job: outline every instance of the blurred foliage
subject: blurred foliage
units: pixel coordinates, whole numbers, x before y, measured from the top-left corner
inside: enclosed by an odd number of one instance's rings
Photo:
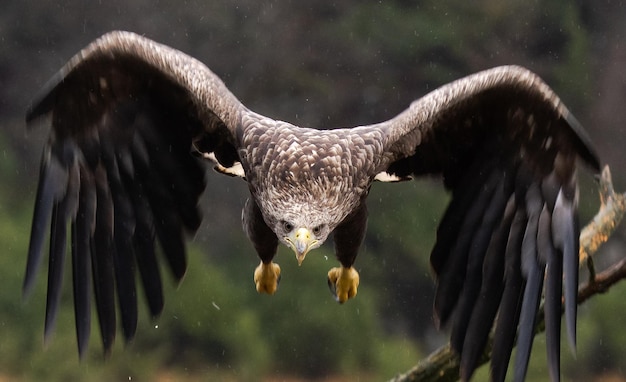
[[[593,75],[598,59],[591,55],[601,51],[609,39],[593,32],[611,30],[602,15],[612,15],[614,5],[600,4],[589,17],[589,4],[559,0],[537,1],[387,1],[300,2],[218,1],[153,2],[146,0],[91,3],[66,0],[8,1],[0,15],[0,192],[0,243],[5,249],[0,268],[0,379],[43,380],[175,380],[344,379],[378,380],[406,370],[427,353],[447,340],[446,333],[437,333],[432,324],[433,283],[427,259],[448,197],[437,181],[427,180],[390,185],[374,184],[369,199],[370,221],[366,241],[356,264],[362,277],[358,298],[340,306],[332,300],[326,286],[326,271],[336,264],[330,245],[313,252],[299,268],[288,250],[281,249],[277,258],[284,272],[280,288],[274,297],[257,295],[251,278],[258,261],[240,229],[240,209],[247,194],[242,182],[208,173],[209,186],[203,203],[206,219],[201,231],[191,238],[188,273],[179,287],[166,280],[166,309],[158,320],[151,320],[142,308],[137,338],[127,345],[118,340],[110,358],[103,361],[94,312],[91,347],[83,363],[76,356],[70,277],[66,277],[63,305],[54,336],[42,346],[45,287],[43,271],[36,289],[24,304],[20,296],[40,148],[47,131],[41,127],[24,135],[23,112],[38,89],[69,57],[97,36],[111,29],[132,30],[182,50],[207,63],[248,107],[267,115],[305,125],[328,127],[362,124],[387,119],[407,106],[412,100],[446,82],[484,68],[513,63],[529,67],[551,84],[575,113],[588,121],[597,91]],[[574,381],[619,374],[626,355],[626,336],[619,313],[625,310],[621,287],[581,307],[578,360],[564,356],[564,374]],[[542,336],[537,337],[528,380],[546,380]],[[610,20],[617,26],[623,18],[613,16]],[[600,126],[588,126],[592,136]],[[476,379],[486,379],[486,367]]]

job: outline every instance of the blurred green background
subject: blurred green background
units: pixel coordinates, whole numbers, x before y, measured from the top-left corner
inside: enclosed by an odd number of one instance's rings
[[[83,363],[78,361],[74,331],[70,277],[66,277],[63,305],[55,334],[45,345],[42,341],[46,278],[42,271],[35,292],[24,302],[21,289],[40,152],[48,131],[43,125],[27,131],[22,118],[32,96],[76,52],[99,35],[114,29],[131,30],[181,50],[205,62],[247,106],[258,112],[301,125],[321,127],[349,126],[386,120],[405,108],[412,100],[442,84],[475,71],[503,64],[521,64],[538,73],[552,86],[589,131],[605,163],[611,164],[617,189],[625,190],[626,136],[626,6],[614,1],[459,1],[289,1],[85,1],[11,0],[4,2],[0,18],[0,247],[5,248],[0,258],[0,380],[131,380],[135,381],[214,380],[381,380],[407,370],[425,355],[447,342],[447,333],[435,331],[432,321],[433,284],[428,259],[438,221],[448,198],[437,180],[374,186],[369,198],[370,220],[366,241],[356,265],[362,276],[358,298],[341,306],[333,301],[326,286],[326,271],[336,264],[331,244],[313,252],[300,268],[285,247],[276,256],[284,275],[276,296],[257,295],[251,277],[258,260],[240,228],[240,210],[247,195],[245,183],[209,172],[204,225],[190,241],[189,271],[179,286],[166,277],[166,307],[160,318],[153,322],[142,305],[138,336],[126,345],[119,337],[111,357],[104,361],[95,323],[89,352]],[[626,331],[624,324],[626,283],[583,305],[580,310],[578,355],[575,360],[563,346],[563,377],[573,381],[626,381]],[[537,336],[528,380],[547,380],[543,336]],[[624,229],[619,230],[599,256],[600,268],[624,256]],[[583,179],[581,211],[587,220],[599,205],[593,183],[588,176]],[[475,380],[486,379],[485,367]]]

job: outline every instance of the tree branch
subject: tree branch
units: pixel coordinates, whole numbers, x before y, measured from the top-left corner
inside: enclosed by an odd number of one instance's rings
[[[626,212],[626,194],[616,194],[613,187],[610,171],[607,165],[603,170],[599,182],[599,187],[601,206],[594,218],[583,229],[580,236],[580,263],[589,265],[591,275],[589,281],[579,287],[578,296],[578,305],[597,294],[606,292],[610,287],[626,277],[626,259],[623,259],[597,275],[593,268],[592,257],[603,243],[605,243],[615,230]],[[459,377],[459,357],[452,349],[448,343],[432,353],[407,372],[399,375],[390,380],[394,382],[421,381],[456,381]],[[491,356],[492,336],[491,334],[480,364],[488,362]],[[541,308],[539,314],[537,323],[536,334],[545,331],[543,308]]]

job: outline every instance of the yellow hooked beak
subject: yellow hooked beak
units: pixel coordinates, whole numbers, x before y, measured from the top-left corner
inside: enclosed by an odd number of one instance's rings
[[[305,228],[299,228],[291,232],[291,234],[284,239],[290,244],[290,246],[295,253],[298,264],[301,265],[306,255],[311,249],[316,248],[316,244],[317,244],[319,240],[313,239],[313,236],[309,230]]]

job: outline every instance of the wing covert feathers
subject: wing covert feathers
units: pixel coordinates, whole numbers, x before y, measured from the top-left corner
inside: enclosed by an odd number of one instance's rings
[[[99,89],[105,94],[107,88],[119,86],[128,91],[133,82],[130,77],[144,78],[146,71],[154,73],[159,82],[168,82],[184,90],[189,101],[193,104],[200,119],[211,127],[217,117],[233,136],[240,117],[242,105],[228,89],[220,78],[199,61],[177,50],[131,32],[114,31],[101,36],[79,52],[48,81],[36,96],[27,111],[26,118],[28,122],[45,115],[57,107],[65,92],[70,91],[74,92],[74,96],[81,96],[81,92]],[[87,100],[66,98],[62,101],[79,103]],[[76,82],[72,85],[66,85],[67,80]]]

